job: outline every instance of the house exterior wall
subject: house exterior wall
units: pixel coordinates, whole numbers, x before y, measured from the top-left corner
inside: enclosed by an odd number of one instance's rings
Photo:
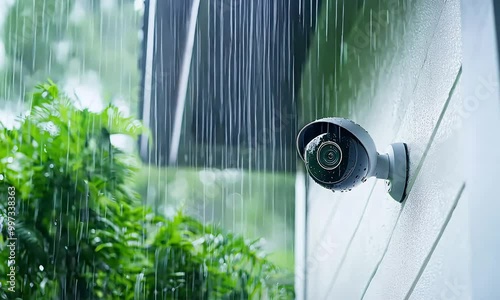
[[[319,19],[317,35],[313,45],[302,88],[303,124],[324,116],[339,116],[352,119],[364,127],[372,136],[380,152],[392,142],[408,143],[410,156],[410,171],[408,197],[402,204],[390,199],[386,192],[383,180],[372,179],[348,193],[333,193],[308,180],[306,184],[306,247],[303,260],[297,260],[297,280],[304,279],[303,291],[298,291],[298,298],[315,299],[470,299],[468,212],[466,166],[463,160],[464,126],[473,107],[462,100],[462,68],[461,13],[460,0],[438,0],[392,1],[378,1],[372,8],[367,3],[350,29],[338,38],[332,32],[342,24],[335,22],[334,9],[324,3],[323,16]],[[331,60],[332,56],[339,56],[340,60]]]
[[[468,143],[475,146],[464,147],[467,156],[475,159],[468,160],[466,168],[467,182],[467,191],[470,199],[469,208],[470,247],[471,257],[470,266],[472,299],[500,299],[500,292],[498,262],[500,258],[500,236],[499,225],[500,197],[498,191],[498,168],[500,164],[500,131],[500,107],[498,43],[500,20],[500,2],[491,0],[462,0],[462,19],[463,67],[465,71],[463,78],[463,91],[464,101],[474,108],[470,113],[466,123],[466,134]]]

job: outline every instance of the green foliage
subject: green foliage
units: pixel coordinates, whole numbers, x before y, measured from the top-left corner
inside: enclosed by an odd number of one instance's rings
[[[294,267],[293,246],[295,177],[288,174],[259,172],[244,170],[226,170],[165,167],[161,168],[145,165],[139,172],[136,181],[136,189],[151,206],[159,212],[166,212],[173,211],[180,207],[191,216],[197,216],[202,220],[215,223],[230,231],[242,234],[251,239],[262,237],[267,241],[265,245],[266,250],[275,253],[280,252],[280,255],[272,255],[272,261],[276,264],[293,272]],[[289,280],[293,282],[293,275]]]
[[[24,96],[23,91],[20,96],[16,94],[27,87],[31,87],[50,72],[52,78],[58,79],[64,74],[66,65],[58,62],[54,51],[56,43],[62,40],[65,36],[70,23],[69,16],[75,0],[51,0],[49,1],[15,1],[8,11],[3,29],[3,40],[5,44],[6,66],[0,70],[0,75],[5,83],[0,88],[0,97],[11,100],[15,96],[20,97]]]
[[[227,233],[213,226],[206,225],[180,212],[171,220],[157,214],[142,204],[141,197],[130,187],[140,164],[135,155],[128,154],[113,146],[110,139],[112,134],[123,134],[136,138],[144,131],[139,121],[121,115],[116,107],[110,106],[100,113],[76,109],[72,100],[60,93],[56,85],[51,82],[39,85],[32,97],[30,112],[21,117],[17,129],[7,129],[0,125],[0,219],[8,220],[8,194],[15,189],[15,235],[17,239],[15,264],[16,272],[16,290],[13,295],[3,281],[0,291],[0,298],[47,299],[286,299],[293,298],[293,286],[279,283],[283,273],[267,259],[256,241],[249,242],[239,236]],[[7,240],[10,228],[3,226],[0,238],[0,273],[9,273]]]
[[[0,109],[3,101],[15,103],[26,99],[33,86],[48,76],[61,84],[72,93],[75,86],[90,85],[107,99],[114,101],[127,98],[131,111],[136,112],[139,91],[140,73],[137,61],[140,55],[141,42],[139,36],[142,24],[142,12],[134,8],[134,0],[117,0],[111,1],[89,0],[16,0],[2,8],[5,12],[5,19],[0,26],[0,37],[5,45],[4,65],[0,66]],[[112,9],[100,9],[104,2],[112,4]]]

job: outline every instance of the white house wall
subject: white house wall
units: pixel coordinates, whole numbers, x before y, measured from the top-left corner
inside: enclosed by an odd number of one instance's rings
[[[402,205],[387,197],[383,181],[370,180],[349,193],[332,193],[309,181],[307,200],[306,294],[307,299],[428,299],[469,299],[468,258],[468,234],[464,233],[457,237],[468,225],[465,210],[467,205],[463,158],[461,150],[463,143],[464,106],[461,95],[461,13],[459,0],[421,0],[417,1],[380,1],[382,14],[387,13],[388,23],[377,24],[377,32],[366,35],[374,37],[368,44],[360,43],[359,31],[353,30],[344,41],[347,53],[343,63],[343,77],[353,79],[348,87],[332,96],[329,77],[319,89],[314,83],[321,80],[314,68],[322,64],[323,54],[313,48],[302,101],[332,101],[340,97],[349,100],[350,104],[336,111],[340,116],[354,119],[371,134],[380,152],[392,142],[407,142],[410,153],[409,196]],[[360,29],[370,22],[370,15],[366,14],[356,23]],[[326,26],[319,24],[317,43],[326,32]],[[316,111],[308,118],[323,117],[326,111]],[[445,252],[458,249],[452,256],[447,256]],[[327,95],[319,100],[318,94]]]

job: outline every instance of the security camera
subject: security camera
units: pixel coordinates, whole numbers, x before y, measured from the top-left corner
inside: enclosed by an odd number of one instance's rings
[[[406,196],[406,191],[408,176],[408,151],[405,143],[395,143],[390,145],[386,153],[380,155],[376,150],[374,142],[366,130],[352,121],[344,118],[323,118],[308,124],[300,131],[297,137],[297,148],[299,156],[305,163],[306,169],[315,182],[324,187],[333,191],[349,191],[364,182],[370,177],[374,177],[386,180],[387,191],[393,199],[399,202],[403,202]]]

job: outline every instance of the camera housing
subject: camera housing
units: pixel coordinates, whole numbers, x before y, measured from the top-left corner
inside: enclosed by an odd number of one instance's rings
[[[406,192],[408,177],[408,152],[407,145],[403,143],[394,143],[389,146],[386,153],[379,154],[376,149],[375,143],[366,130],[354,122],[348,119],[332,117],[317,120],[304,126],[297,136],[297,148],[299,156],[304,162],[308,173],[316,183],[330,190],[344,192],[349,191],[372,177],[386,180],[386,188],[391,197],[398,202],[403,202],[406,197]]]

